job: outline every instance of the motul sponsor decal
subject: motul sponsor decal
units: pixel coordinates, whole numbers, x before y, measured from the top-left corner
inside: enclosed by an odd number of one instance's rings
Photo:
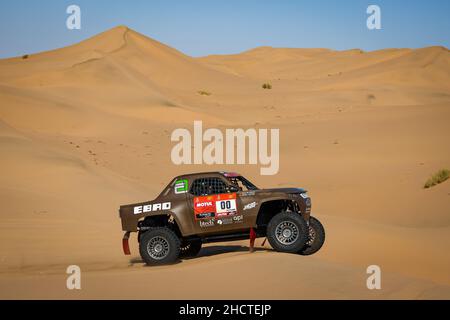
[[[207,202],[200,202],[196,204],[196,207],[199,208],[208,207],[208,208],[212,207],[213,203],[209,201]]]

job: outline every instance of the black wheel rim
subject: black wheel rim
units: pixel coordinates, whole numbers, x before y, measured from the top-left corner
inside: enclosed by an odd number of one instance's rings
[[[307,240],[306,244],[307,246],[311,246],[313,244],[316,237],[316,233],[313,227],[311,226],[309,226],[308,242]]]

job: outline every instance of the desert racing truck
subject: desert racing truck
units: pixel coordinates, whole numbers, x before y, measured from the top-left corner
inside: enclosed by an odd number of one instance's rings
[[[124,253],[130,255],[129,240],[130,232],[137,232],[140,254],[145,263],[149,265],[170,264],[182,258],[197,256],[203,243],[250,239],[250,251],[253,251],[254,241],[256,237],[266,237],[275,251],[310,255],[318,251],[323,245],[325,238],[325,231],[319,220],[311,216],[311,200],[305,189],[297,188],[260,189],[238,173],[224,172],[206,172],[183,175],[174,178],[163,190],[157,198],[151,201],[120,206],[119,212],[123,230],[125,234],[122,241]]]

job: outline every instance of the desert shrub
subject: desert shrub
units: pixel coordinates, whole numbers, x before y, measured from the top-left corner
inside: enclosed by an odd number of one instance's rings
[[[22,59],[27,59],[30,57],[28,56],[30,55],[26,54],[22,56]]]
[[[450,170],[446,169],[442,169],[438,171],[429,178],[424,185],[424,188],[429,188],[436,185],[441,183],[445,181],[449,178],[450,174]]]
[[[264,83],[262,86],[263,89],[272,89],[272,85],[269,83]]]
[[[198,91],[198,94],[208,96],[212,95],[211,94],[210,92],[202,90]]]

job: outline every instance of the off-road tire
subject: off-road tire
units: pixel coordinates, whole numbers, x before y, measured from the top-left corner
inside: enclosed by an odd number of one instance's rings
[[[302,255],[311,255],[315,253],[320,250],[324,243],[325,239],[325,232],[324,228],[318,219],[314,218],[315,217],[310,217],[309,224],[309,233],[307,242],[304,248],[298,252]]]
[[[267,227],[267,233],[266,237],[274,250],[282,252],[295,253],[299,252],[305,245],[308,239],[308,227],[306,222],[300,214],[293,212],[282,212],[275,215],[270,221]]]
[[[182,242],[180,249],[180,258],[186,258],[193,257],[197,256],[200,251],[202,246],[202,242],[199,240],[193,240],[195,241],[186,242]]]
[[[156,227],[150,229],[142,234],[140,239],[139,248],[140,254],[142,258],[147,265],[158,265],[174,263],[178,259],[180,251],[180,240],[176,234],[170,229],[166,227]]]

